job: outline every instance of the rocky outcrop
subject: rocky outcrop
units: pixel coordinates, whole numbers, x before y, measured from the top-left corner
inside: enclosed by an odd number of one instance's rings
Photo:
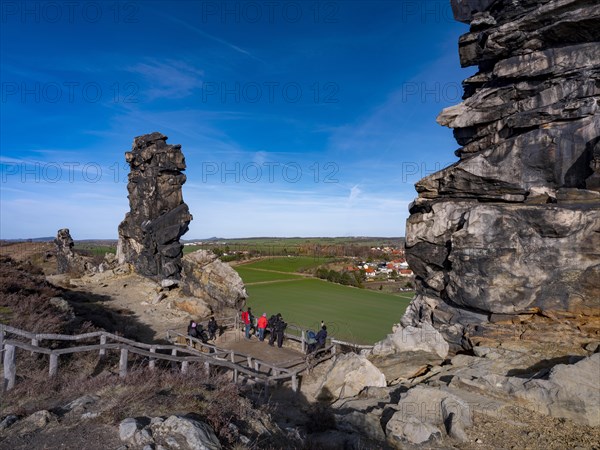
[[[238,273],[230,266],[222,262],[214,253],[204,250],[199,250],[185,256],[182,261],[182,289],[186,292],[211,306],[214,311],[220,311],[226,308],[238,310],[242,306],[248,296],[243,282]],[[198,314],[186,308],[185,304],[182,304],[181,309],[187,310],[191,313]],[[191,308],[194,302],[188,302]]]
[[[441,364],[448,355],[449,346],[440,333],[428,323],[424,323],[420,328],[411,326],[405,327],[398,325],[394,328],[393,333],[388,335],[384,340],[375,344],[369,359],[377,368],[383,372],[388,383],[403,379],[413,378],[425,372],[433,366]]]
[[[73,274],[79,274],[83,273],[87,270],[92,268],[92,264],[87,260],[89,259],[73,252],[74,242],[70,234],[70,230],[66,228],[57,230],[57,236],[54,240],[54,242],[56,249],[57,273],[62,274],[70,273]]]
[[[128,186],[130,210],[119,226],[119,239],[117,253],[119,263],[129,262],[134,265],[136,271],[142,275],[159,279],[180,277],[183,244],[178,240],[187,230],[192,217],[182,197],[182,186],[187,179],[183,172],[186,167],[184,157],[180,145],[171,145],[166,143],[167,137],[157,132],[134,138],[132,150],[126,153],[126,160],[130,166],[130,173],[128,177]]]
[[[430,323],[444,335],[454,351],[476,345],[484,339],[550,340],[559,327],[565,347],[590,343],[600,330],[600,95],[600,3],[590,0],[545,0],[527,1],[451,0],[456,19],[471,24],[470,32],[460,37],[459,50],[462,67],[478,65],[478,73],[464,81],[465,94],[463,103],[443,110],[437,122],[452,129],[461,148],[456,151],[460,161],[416,183],[419,197],[411,204],[406,233],[407,260],[416,275],[417,295],[402,320],[402,326],[419,326],[424,322]]]

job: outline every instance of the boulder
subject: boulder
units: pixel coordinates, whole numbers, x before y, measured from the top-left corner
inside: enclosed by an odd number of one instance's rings
[[[364,388],[368,386],[383,387],[387,386],[384,374],[371,363],[366,357],[352,353],[336,356],[333,366],[326,375],[317,392],[316,399],[325,400],[334,400],[340,398],[354,397]]]
[[[183,244],[178,240],[187,230],[192,217],[182,195],[182,186],[187,179],[183,172],[187,166],[180,145],[166,144],[167,136],[154,132],[134,139],[131,151],[125,154],[130,170],[127,186],[130,209],[119,226],[119,238],[117,250],[118,264],[131,263],[139,274],[161,280],[167,278],[177,279],[180,275]]]
[[[466,435],[463,429],[472,425],[472,412],[468,404],[453,394],[438,389],[422,386],[417,386],[402,395],[395,412],[386,425],[386,434],[388,442],[397,448],[401,448],[407,444],[422,444],[440,439],[447,434],[465,441]]]
[[[220,450],[222,447],[213,430],[209,425],[194,419],[183,416],[171,416],[159,423],[154,423],[150,425],[151,429],[156,441],[169,438],[174,439],[181,447],[193,450]]]
[[[378,355],[385,356],[396,353],[409,351],[413,352],[420,351],[427,353],[434,354],[439,358],[444,359],[448,354],[449,346],[440,333],[430,324],[425,322],[417,326],[408,326],[396,325],[393,334],[389,334],[383,341],[376,343],[372,351],[373,355]]]
[[[119,438],[134,448],[165,448],[178,449],[183,448],[193,450],[220,450],[222,447],[213,430],[210,426],[194,418],[174,415],[164,419],[160,417],[151,418],[147,417],[131,418],[124,419],[119,425]]]
[[[222,262],[214,253],[204,250],[199,250],[183,256],[182,264],[183,268],[182,277],[182,287],[185,292],[204,301],[216,311],[226,308],[232,308],[237,310],[242,306],[248,296],[243,282],[238,273],[230,266]]]

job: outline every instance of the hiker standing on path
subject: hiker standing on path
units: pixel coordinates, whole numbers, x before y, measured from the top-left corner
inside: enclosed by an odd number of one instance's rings
[[[284,331],[287,326],[287,324],[283,319],[279,313],[277,314],[278,320],[275,327],[275,332],[277,340],[277,344],[278,348],[282,347],[284,335]]]
[[[278,321],[278,316],[276,315],[272,315],[270,319],[268,321],[268,325],[270,333],[269,340],[268,344],[272,346],[274,345],[274,342],[276,338],[276,325]]]
[[[198,337],[197,330],[197,324],[194,320],[190,320],[190,322],[187,328],[187,332],[189,336],[197,338]]]
[[[214,317],[214,316],[210,318],[210,319],[207,326],[208,331],[210,340],[215,340],[216,338],[216,334],[218,329],[218,325]]]
[[[245,326],[245,337],[246,339],[250,339],[250,329],[252,325],[251,318],[252,317],[251,312],[251,308],[249,307],[248,306],[247,311],[242,312],[241,317],[242,320]]]
[[[265,330],[268,324],[268,320],[266,314],[267,313],[263,313],[261,317],[258,318],[257,324],[259,339],[261,342],[264,341],[264,336]]]

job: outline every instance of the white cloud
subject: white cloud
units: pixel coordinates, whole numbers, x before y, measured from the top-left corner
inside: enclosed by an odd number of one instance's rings
[[[165,60],[164,62],[152,59],[130,66],[127,70],[133,73],[137,73],[147,80],[149,88],[140,93],[147,95],[150,100],[161,98],[166,98],[175,99],[188,97],[193,94],[194,90],[201,88],[202,84],[203,71],[191,66],[185,62],[177,60]]]

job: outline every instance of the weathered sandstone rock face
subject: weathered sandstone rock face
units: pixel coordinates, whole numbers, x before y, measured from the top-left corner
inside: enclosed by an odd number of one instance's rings
[[[556,333],[560,328],[560,345],[580,345],[597,340],[600,329],[600,3],[594,0],[451,0],[456,19],[470,24],[472,29],[459,40],[461,66],[479,65],[479,72],[464,82],[465,94],[463,103],[443,110],[437,122],[452,129],[461,148],[456,151],[460,161],[416,183],[419,196],[411,206],[406,233],[407,258],[416,275],[417,295],[402,320],[403,327],[431,323],[450,343],[453,351],[492,337],[557,342]]]
[[[199,250],[185,256],[182,261],[182,281],[184,291],[196,297],[211,306],[214,311],[219,311],[225,308],[238,309],[244,305],[245,300],[248,296],[243,281],[237,272],[230,266],[220,261],[214,253],[204,250]],[[187,304],[181,303],[180,308],[196,314],[203,315],[190,309]]]
[[[184,157],[180,145],[170,145],[166,143],[167,137],[157,132],[134,138],[132,150],[126,153],[126,159],[130,166],[130,170],[128,186],[130,210],[119,227],[119,240],[117,252],[119,263],[129,262],[133,264],[137,272],[143,275],[160,279],[169,278],[179,278],[181,268],[182,246],[178,240],[185,233],[192,218],[182,196],[182,187],[187,177],[182,173],[186,166]]]

